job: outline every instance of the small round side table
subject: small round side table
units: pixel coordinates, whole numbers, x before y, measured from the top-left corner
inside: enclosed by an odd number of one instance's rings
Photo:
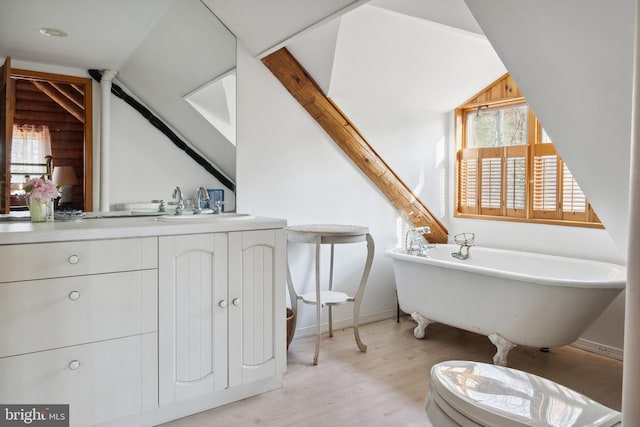
[[[316,349],[313,364],[317,365],[319,352],[321,329],[321,308],[327,305],[329,317],[328,321],[329,327],[329,335],[333,337],[332,322],[332,306],[349,302],[354,302],[353,324],[356,343],[360,351],[366,352],[367,348],[360,338],[359,333],[359,316],[361,301],[364,293],[374,254],[374,242],[367,227],[348,225],[322,224],[292,225],[287,228],[288,241],[294,243],[304,243],[315,244],[315,291],[302,295],[297,294],[293,285],[289,268],[287,284],[289,289],[292,309],[297,313],[297,301],[316,306]],[[359,286],[354,296],[350,296],[343,292],[333,291],[334,245],[339,244],[357,243],[367,241],[367,257]],[[321,290],[320,273],[320,249],[322,244],[331,244],[330,273],[328,290]]]

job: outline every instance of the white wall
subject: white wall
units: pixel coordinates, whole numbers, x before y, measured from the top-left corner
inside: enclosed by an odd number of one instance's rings
[[[367,225],[375,241],[376,253],[361,312],[365,321],[394,316],[396,305],[394,281],[390,260],[383,256],[384,249],[396,246],[398,238],[398,216],[378,190],[368,180],[260,62],[240,48],[238,54],[238,210],[259,215],[286,218],[289,225],[315,223]],[[358,284],[364,261],[366,249],[364,243],[336,247],[336,266],[335,287],[354,292]],[[312,245],[298,245],[290,246],[289,257],[293,281],[299,293],[313,290],[313,258]],[[314,324],[313,307],[301,305],[297,333],[307,333]],[[334,319],[338,322],[352,317],[352,304],[337,307]],[[327,263],[329,259],[325,250],[322,260]]]
[[[407,105],[374,104],[356,101],[350,99],[332,98],[352,121],[376,151],[385,161],[429,208],[435,216],[446,222],[446,205],[447,177],[446,173],[448,157],[446,147],[449,128],[449,115]]]

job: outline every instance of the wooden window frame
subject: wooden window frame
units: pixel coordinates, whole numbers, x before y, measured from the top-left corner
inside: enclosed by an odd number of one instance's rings
[[[479,108],[502,108],[514,105],[527,105],[526,99],[522,96],[481,104],[477,102],[467,103],[455,110],[455,130],[457,149],[455,173],[456,184],[454,217],[563,225],[593,228],[604,228],[585,197],[585,212],[563,212],[563,176],[565,165],[552,143],[542,143],[542,126],[530,108],[528,114],[527,145],[509,146],[485,148],[467,148],[467,115],[476,113]],[[535,158],[540,155],[556,155],[556,168],[555,205],[553,210],[546,211],[534,210],[534,166]],[[499,158],[501,167],[500,207],[482,207],[482,158]],[[524,209],[515,209],[507,207],[507,163],[509,158],[521,158],[523,155],[525,159]],[[475,161],[476,174],[474,191],[468,192],[463,187],[468,182],[463,175],[466,170],[463,161],[470,162]],[[472,203],[463,204],[470,192],[476,198]]]

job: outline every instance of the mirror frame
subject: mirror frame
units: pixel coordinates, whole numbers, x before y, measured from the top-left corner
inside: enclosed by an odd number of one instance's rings
[[[93,105],[92,94],[93,82],[91,78],[87,78],[35,71],[18,69],[11,69],[10,72],[11,79],[22,79],[56,82],[78,85],[84,88],[84,109],[85,113],[84,134],[84,160],[83,158],[84,173],[82,179],[84,203],[83,201],[83,211],[88,212],[93,211]],[[55,157],[54,159],[54,169],[55,167]]]

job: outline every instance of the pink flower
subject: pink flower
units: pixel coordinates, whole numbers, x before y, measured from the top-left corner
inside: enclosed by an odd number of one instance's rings
[[[29,195],[30,198],[34,198],[42,200],[48,200],[59,197],[59,192],[57,187],[52,181],[41,178],[30,178],[24,188],[25,192]]]

